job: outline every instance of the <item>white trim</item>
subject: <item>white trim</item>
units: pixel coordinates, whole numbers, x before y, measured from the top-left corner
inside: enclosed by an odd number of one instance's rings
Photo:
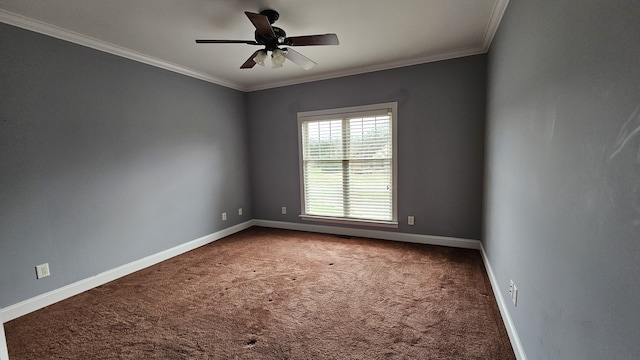
[[[6,322],[96,287],[194,249],[253,226],[258,226],[312,232],[353,236],[405,242],[473,249],[481,249],[479,240],[466,239],[385,231],[379,230],[348,228],[333,226],[295,223],[263,220],[250,220],[245,222],[172,248],[104,272],[18,303],[5,308],[0,309],[0,316],[3,322]]]
[[[97,275],[35,297],[5,308],[0,309],[0,324],[4,323],[70,297],[171,258],[251,227],[256,226],[311,232],[352,236],[404,242],[434,245],[480,250],[500,311],[515,353],[518,360],[527,360],[525,353],[501,292],[483,247],[480,240],[395,232],[365,229],[347,228],[331,226],[306,224],[253,219],[175,247],[135,261]],[[4,327],[0,325],[0,360],[9,360],[4,331]]]
[[[258,226],[291,230],[322,233],[388,240],[394,241],[414,243],[444,246],[480,250],[480,241],[478,240],[428,235],[394,232],[378,230],[350,228],[322,225],[317,225],[287,222],[264,220],[253,220],[253,225]]]
[[[0,311],[0,360],[8,360],[9,358],[4,329],[2,313]]]
[[[321,216],[309,215],[299,215],[301,220],[322,222],[340,224],[344,225],[367,226],[377,227],[392,228],[398,228],[398,221],[381,221],[361,219],[341,218]]]
[[[386,114],[389,109],[397,111],[397,102],[389,102],[385,103],[380,103],[354,106],[338,108],[325,109],[299,112],[297,114],[298,118],[307,121],[332,120],[340,119],[343,117],[355,117],[353,118],[381,115],[382,113]]]
[[[485,267],[501,314],[504,323],[515,354],[518,360],[527,360],[527,358],[515,325],[512,319],[504,297],[489,261],[483,245],[480,242],[480,250]]]
[[[498,0],[494,6],[490,19],[484,34],[483,41],[483,46],[484,52],[488,52],[491,44],[503,17],[509,4],[509,0]]]
[[[397,205],[397,186],[398,182],[397,167],[398,159],[397,142],[398,102],[383,103],[371,104],[347,107],[298,112],[297,117],[298,145],[299,167],[300,197],[302,214],[299,216],[304,220],[308,220],[339,223],[350,225],[365,225],[383,227],[398,228]],[[367,116],[379,115],[383,113],[390,115],[391,121],[391,142],[392,146],[391,171],[391,185],[392,195],[391,221],[379,221],[367,219],[343,218],[310,214],[306,214],[305,192],[303,150],[303,144],[302,125],[307,122],[339,119],[343,119],[343,137],[347,135],[344,134],[345,121],[349,118],[357,118]]]
[[[199,247],[205,245],[253,226],[253,220],[249,221],[227,228],[191,241],[146,257],[82,280],[29,299],[5,308],[0,309],[0,316],[3,322],[7,322],[14,319],[83,292],[156,264]]]
[[[78,33],[52,25],[1,9],[0,10],[0,22],[6,23],[11,25],[70,42],[91,48],[125,58],[167,70],[194,78],[202,80],[230,88],[242,91],[247,90],[237,84],[190,68],[175,64],[138,52],[113,44]]]
[[[70,297],[171,258],[251,227],[256,226],[311,232],[315,232],[414,243],[480,250],[491,285],[510,340],[516,356],[517,360],[527,360],[522,344],[491,266],[483,246],[480,240],[395,232],[365,229],[348,228],[265,220],[250,220],[245,222],[141,259],[132,262],[111,270],[21,302],[0,310],[0,324],[4,323]],[[9,360],[4,331],[4,327],[0,325],[0,360]]]
[[[484,46],[479,47],[456,50],[446,53],[430,55],[400,61],[396,61],[368,66],[360,66],[346,70],[342,70],[289,80],[271,82],[267,84],[249,85],[243,91],[249,92],[300,84],[349,76],[362,74],[399,68],[446,60],[482,54],[487,52]]]
[[[486,27],[483,37],[482,45],[478,47],[464,48],[440,54],[432,54],[411,59],[390,62],[369,66],[365,66],[307,77],[252,86],[250,85],[244,90],[247,92],[300,84],[310,82],[342,77],[392,69],[457,58],[482,54],[487,53],[500,24],[510,0],[497,0],[493,8],[492,13]]]

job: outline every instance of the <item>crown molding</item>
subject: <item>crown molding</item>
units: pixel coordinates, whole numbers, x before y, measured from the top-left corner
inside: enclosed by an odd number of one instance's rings
[[[0,22],[15,26],[91,48],[184,75],[226,87],[245,92],[256,91],[336,78],[404,67],[486,53],[489,49],[510,0],[496,0],[489,20],[483,35],[482,46],[460,49],[445,53],[428,55],[411,59],[358,67],[311,76],[307,76],[294,79],[251,85],[243,85],[210,75],[190,68],[175,64],[113,44],[52,25],[4,10],[0,9]]]
[[[487,53],[503,17],[509,3],[509,0],[497,0],[492,11],[491,16],[484,33],[483,40],[483,47]]]
[[[487,53],[483,46],[474,48],[462,49],[446,53],[424,56],[406,60],[390,62],[368,66],[364,66],[322,74],[315,76],[304,77],[300,78],[277,82],[272,82],[268,84],[261,84],[254,86],[248,86],[245,91],[249,92],[293,85],[342,77],[392,69],[417,65],[433,62]]]
[[[368,66],[360,67],[312,76],[278,82],[274,82],[267,84],[261,84],[254,86],[248,86],[245,91],[249,92],[293,85],[342,77],[392,69],[457,58],[481,54],[488,52],[488,51],[510,0],[496,0],[491,15],[484,32],[481,47],[476,47],[460,49],[445,53],[424,56],[406,60],[385,63]]]
[[[141,53],[116,45],[81,34],[20,15],[4,10],[0,9],[0,22],[70,42],[139,62],[212,83],[238,90],[245,91],[245,89],[236,84],[193,69],[175,64]]]

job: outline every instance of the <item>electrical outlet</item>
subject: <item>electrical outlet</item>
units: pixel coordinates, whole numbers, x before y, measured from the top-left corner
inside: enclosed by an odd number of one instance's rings
[[[222,220],[225,221],[227,220],[227,214],[228,213],[224,212],[222,214]]]
[[[242,208],[238,208],[238,215],[241,216],[243,215],[243,210]]]
[[[287,208],[283,206],[281,209],[281,213],[284,215],[287,214]]]
[[[44,264],[38,265],[35,267],[36,271],[36,278],[39,279],[43,278],[44,277],[50,276],[50,271],[48,262]]]
[[[411,226],[415,225],[415,221],[414,216],[410,216],[412,215],[408,216],[408,225],[412,225]]]
[[[517,298],[518,290],[513,280],[510,280],[509,291],[511,297],[512,303],[513,301],[514,306],[517,306]]]

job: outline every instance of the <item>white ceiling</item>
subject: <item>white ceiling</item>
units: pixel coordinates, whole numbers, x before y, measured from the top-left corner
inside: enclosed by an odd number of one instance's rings
[[[509,0],[210,0],[0,0],[0,21],[32,30],[243,91],[249,91],[404,66],[487,52]],[[278,69],[257,66],[251,69],[238,68],[259,47],[245,44],[195,44],[195,39],[253,39],[255,29],[243,11],[258,12],[266,7],[280,12],[280,19],[273,25],[284,29],[289,36],[336,33],[340,41],[338,46],[307,46],[294,48],[319,64],[307,71],[290,62]]]

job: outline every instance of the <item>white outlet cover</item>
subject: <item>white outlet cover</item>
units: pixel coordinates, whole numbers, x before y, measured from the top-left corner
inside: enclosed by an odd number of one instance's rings
[[[243,215],[243,209],[241,208],[238,209],[238,214],[239,216]]]
[[[281,211],[283,215],[287,213],[287,209],[286,207],[282,207]]]
[[[414,216],[408,216],[408,225],[415,225],[415,220]]]
[[[38,265],[36,267],[36,275],[37,279],[40,279],[44,277],[50,276],[50,271],[48,262],[44,264]]]
[[[514,306],[517,306],[517,300],[518,290],[514,283],[512,293],[512,299]]]
[[[222,215],[222,220],[225,221],[227,220],[227,216],[226,212],[223,212]]]

